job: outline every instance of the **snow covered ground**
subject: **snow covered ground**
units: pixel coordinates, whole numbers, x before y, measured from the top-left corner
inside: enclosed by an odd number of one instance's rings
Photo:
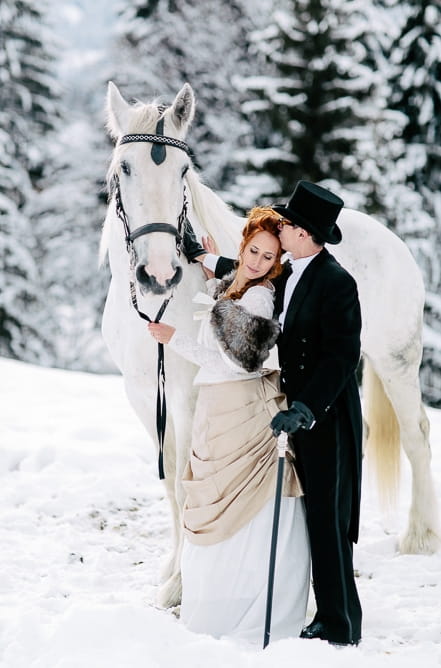
[[[169,546],[169,515],[162,485],[157,479],[154,449],[126,400],[120,376],[99,376],[36,367],[0,358],[0,667],[5,668],[212,668],[286,668],[294,666],[305,668],[432,668],[441,666],[441,552],[430,557],[396,554],[397,533],[405,527],[410,494],[409,469],[405,467],[398,509],[386,519],[380,512],[373,483],[365,476],[363,495],[361,539],[355,553],[359,589],[364,611],[364,640],[358,648],[336,649],[323,642],[289,639],[270,644],[266,650],[233,644],[229,639],[216,640],[188,632],[171,612],[155,608],[154,600],[160,563]],[[433,469],[441,505],[441,411],[429,410],[432,427]]]

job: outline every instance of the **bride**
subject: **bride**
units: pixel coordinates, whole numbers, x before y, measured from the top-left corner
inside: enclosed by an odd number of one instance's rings
[[[218,637],[227,636],[259,643],[263,636],[277,460],[276,442],[269,425],[273,416],[287,405],[280,388],[278,372],[263,366],[279,334],[279,324],[272,319],[274,291],[271,280],[281,273],[281,248],[278,236],[279,214],[269,207],[255,207],[249,214],[243,233],[236,270],[224,280],[209,279],[207,286],[212,296],[199,294],[194,300],[208,304],[196,342],[165,323],[149,323],[150,335],[200,367],[195,382],[199,387],[193,430],[190,458],[183,477],[186,499],[184,507],[184,544],[182,558],[182,595],[181,618],[190,630]],[[309,590],[310,558],[301,489],[291,455],[287,455],[279,528],[279,536],[273,599],[271,639],[299,636],[304,624]]]

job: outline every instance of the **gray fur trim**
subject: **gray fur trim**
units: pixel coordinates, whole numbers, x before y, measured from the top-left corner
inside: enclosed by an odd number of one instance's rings
[[[213,297],[216,300],[225,293],[232,283],[236,275],[236,270],[234,270],[222,278],[219,282],[214,292]]]
[[[218,300],[211,311],[211,323],[215,334],[227,356],[234,362],[250,372],[260,369],[267,358],[278,337],[280,329],[278,321],[251,314],[233,300]]]

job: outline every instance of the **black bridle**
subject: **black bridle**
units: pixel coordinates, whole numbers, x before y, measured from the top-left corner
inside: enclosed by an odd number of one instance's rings
[[[122,221],[124,227],[126,246],[130,256],[131,263],[136,262],[136,256],[133,245],[133,241],[141,236],[155,232],[159,232],[168,233],[175,236],[177,246],[178,254],[180,254],[183,241],[183,231],[187,213],[187,200],[184,185],[184,193],[182,209],[178,217],[176,227],[168,223],[162,222],[156,222],[148,223],[139,227],[132,231],[130,229],[127,215],[124,208],[121,196],[119,176],[115,173],[114,178],[116,209],[116,213]],[[166,146],[176,147],[190,155],[190,149],[186,143],[173,137],[164,136],[163,132],[164,124],[164,119],[162,116],[157,122],[155,134],[131,134],[123,135],[119,141],[119,145],[122,145],[135,142],[144,142],[152,144],[151,155],[154,162],[158,165],[162,163],[166,157]]]
[[[176,227],[168,223],[160,222],[144,224],[133,231],[130,231],[128,219],[122,200],[121,194],[119,177],[115,174],[113,178],[113,183],[115,195],[115,203],[117,215],[123,223],[125,235],[126,248],[130,258],[130,267],[132,271],[135,267],[137,258],[135,249],[133,243],[136,239],[150,233],[157,232],[168,233],[175,237],[178,255],[180,255],[183,242],[183,234],[187,213],[188,204],[184,184],[184,191],[182,207],[177,219],[177,225]]]
[[[174,236],[176,240],[177,252],[180,256],[183,242],[183,235],[188,206],[184,184],[182,209],[177,219],[177,226],[162,222],[147,223],[130,232],[129,220],[123,205],[121,194],[119,177],[116,173],[113,178],[114,184],[116,213],[123,224],[127,251],[130,259],[130,294],[132,304],[140,317],[146,321],[158,323],[161,319],[169,302],[173,295],[165,299],[153,320],[146,314],[139,309],[136,294],[135,271],[137,258],[135,249],[133,244],[134,240],[144,235],[156,232],[168,233]],[[162,116],[157,123],[155,134],[129,134],[121,137],[119,145],[135,142],[144,142],[152,144],[151,155],[154,162],[158,165],[164,161],[166,156],[166,146],[176,147],[190,155],[190,149],[186,143],[177,139],[163,135],[164,118]],[[164,444],[166,425],[165,372],[164,357],[164,345],[158,341],[158,352],[157,379],[158,383],[156,413],[156,425],[159,445],[158,464],[159,478],[164,480]]]

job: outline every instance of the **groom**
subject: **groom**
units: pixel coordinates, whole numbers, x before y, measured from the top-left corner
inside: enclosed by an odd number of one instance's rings
[[[289,409],[278,413],[270,423],[276,436],[283,430],[290,435],[290,444],[296,455],[296,466],[303,485],[306,514],[311,550],[313,585],[317,608],[314,620],[300,633],[303,638],[320,638],[336,645],[357,645],[361,638],[361,608],[353,574],[353,544],[358,539],[361,481],[361,447],[362,433],[361,410],[356,371],[360,356],[361,315],[356,283],[352,277],[325,248],[325,243],[338,244],[343,236],[336,222],[344,202],[328,190],[307,181],[299,181],[287,205],[271,206],[280,216],[280,242],[288,257],[281,276],[275,280],[276,293],[274,317],[278,318],[281,326],[278,347],[282,389],[286,393]],[[219,278],[233,268],[233,260],[204,253],[190,233],[184,243],[189,260],[198,259]]]

